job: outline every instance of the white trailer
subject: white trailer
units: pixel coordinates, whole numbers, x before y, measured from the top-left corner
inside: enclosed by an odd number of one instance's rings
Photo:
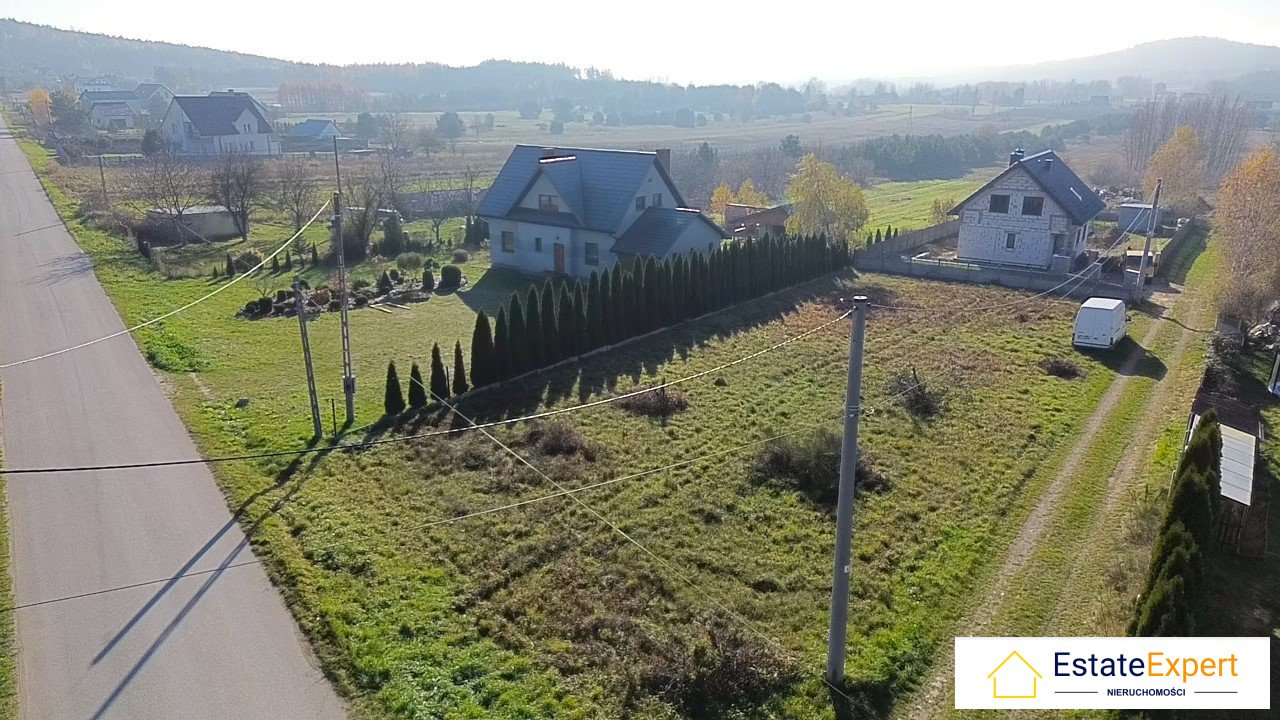
[[[1074,327],[1073,344],[1078,347],[1111,349],[1127,335],[1126,307],[1123,301],[1116,299],[1095,297],[1089,299],[1082,304],[1077,314]]]

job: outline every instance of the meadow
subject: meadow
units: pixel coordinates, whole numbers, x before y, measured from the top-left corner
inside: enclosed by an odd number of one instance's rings
[[[832,701],[817,674],[824,653],[832,531],[829,505],[756,465],[760,440],[813,425],[834,427],[843,401],[848,324],[843,321],[767,355],[681,386],[688,408],[656,420],[609,404],[491,432],[538,470],[520,463],[481,433],[465,432],[298,460],[218,465],[217,479],[330,676],[363,717],[831,717]],[[487,419],[558,408],[713,368],[837,318],[855,289],[881,303],[924,308],[923,312],[874,311],[869,322],[863,445],[880,482],[858,505],[848,691],[862,709],[884,711],[914,686],[963,610],[964,599],[1001,551],[1115,373],[1116,359],[1075,353],[1068,343],[1074,303],[1042,299],[972,318],[954,314],[954,307],[1008,303],[1021,296],[1010,291],[841,274],[668,331],[464,404],[466,416]],[[238,320],[233,313],[258,292],[238,285],[136,339],[148,357],[183,357],[186,364],[157,370],[203,453],[301,448],[311,435],[295,323],[292,319]],[[475,309],[492,308],[524,281],[485,270],[481,253],[463,267],[472,282],[462,291],[389,313],[353,311],[359,421],[342,440],[454,428],[460,421],[426,414],[378,426],[386,361],[426,360],[431,344],[467,337]],[[126,323],[151,317],[213,289],[210,278],[166,279],[147,265],[130,245],[81,221],[42,150],[24,146]],[[324,315],[311,328],[323,403],[338,396],[340,369],[336,318]],[[934,418],[914,418],[891,395],[896,374],[913,371],[943,396],[942,411]],[[617,480],[580,495],[591,511],[564,498],[544,500],[549,478],[566,488]],[[1084,373],[1077,381],[1052,377],[1036,365],[1050,355],[1070,358]],[[526,500],[532,504],[465,520],[450,518]],[[593,513],[598,512],[636,542],[630,543]],[[618,477],[684,463],[626,481]]]

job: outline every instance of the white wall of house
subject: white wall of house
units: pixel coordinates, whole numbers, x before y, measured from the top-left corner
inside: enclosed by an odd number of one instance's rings
[[[1002,178],[997,183],[966,203],[962,209],[958,242],[957,257],[964,260],[1043,268],[1050,268],[1055,254],[1073,259],[1084,250],[1085,229],[1072,223],[1065,211],[1024,171],[1018,169]],[[1021,214],[1026,197],[1043,197],[1043,209],[1039,216]],[[1009,195],[1008,213],[991,212],[991,195]]]
[[[138,120],[137,116],[133,114],[119,115],[104,115],[100,110],[103,106],[100,104],[94,106],[90,112],[90,119],[91,125],[95,128],[108,131],[115,130],[131,129],[138,126]]]
[[[667,255],[686,254],[693,251],[706,253],[712,251],[722,243],[722,237],[718,231],[706,223],[700,221],[692,224],[682,233]]]
[[[540,210],[540,197],[545,196],[550,196],[554,198],[560,213],[569,214],[569,210],[552,182],[546,175],[540,174],[525,195],[517,205],[522,208],[534,210]]]
[[[589,277],[591,272],[612,267],[616,259],[610,249],[616,240],[606,233],[495,218],[485,218],[489,222],[491,259],[493,265],[531,274],[552,273],[556,271],[555,258],[555,247],[558,243],[564,247],[564,272],[575,277]],[[596,245],[596,265],[588,264],[588,246],[591,242]],[[510,252],[505,249],[503,233],[512,233],[513,246]]]

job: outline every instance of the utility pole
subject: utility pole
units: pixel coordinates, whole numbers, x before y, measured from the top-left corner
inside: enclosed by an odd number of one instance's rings
[[[345,254],[345,239],[343,235],[342,217],[343,213],[339,159],[337,137],[333,138],[335,172],[337,188],[333,198],[335,214],[334,225],[338,250],[338,278],[340,298],[340,319],[343,360],[343,386],[347,424],[353,424],[355,417],[355,381],[352,366],[348,309],[348,287],[346,279]]]
[[[319,406],[307,328],[306,309],[307,299],[303,291],[299,280],[295,280],[293,284],[297,313],[299,319],[300,331],[308,388],[310,407],[313,423],[314,438],[319,440],[323,435],[322,423]]]
[[[107,187],[105,181],[104,160],[101,154],[97,157],[99,166],[100,176],[101,188],[104,205],[105,205],[109,202],[108,198]]]
[[[1156,225],[1156,218],[1159,211],[1159,202],[1163,180],[1158,177],[1150,214],[1143,253],[1140,259],[1137,283],[1138,300],[1141,301],[1143,288],[1145,284],[1145,274]]]
[[[857,490],[856,477],[860,407],[860,395],[868,298],[862,295],[854,296],[850,340],[850,350],[836,517],[837,521],[829,631],[827,681],[833,686],[841,686],[845,677],[845,672],[854,504]]]

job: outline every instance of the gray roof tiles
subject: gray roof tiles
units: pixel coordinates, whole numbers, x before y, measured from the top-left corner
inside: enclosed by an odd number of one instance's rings
[[[722,237],[726,237],[724,231],[699,210],[688,208],[649,207],[632,223],[613,246],[612,253],[624,255],[651,255],[660,257],[666,255],[687,228],[697,222],[705,222],[720,232]]]
[[[1025,171],[1047,195],[1051,197],[1068,215],[1076,225],[1082,225],[1090,220],[1105,208],[1105,204],[1080,177],[1052,150],[1046,150],[1026,157],[1011,165],[959,204],[951,212],[956,215],[969,202],[990,188],[1008,173],[1018,169]]]
[[[256,132],[267,134],[272,132],[271,126],[260,112],[250,96],[243,93],[219,93],[206,96],[175,96],[173,102],[177,103],[192,124],[197,133],[203,136],[221,136],[242,134],[235,123],[246,110],[255,118],[257,125]]]
[[[656,166],[676,194],[674,205],[683,205],[684,201],[657,159],[657,153],[651,152],[573,148],[555,148],[554,159],[543,163],[544,149],[540,146],[516,145],[477,211],[479,215],[490,217],[506,217],[540,174],[546,174],[560,193],[566,208],[579,217],[584,228],[610,233],[617,233],[646,174]]]

